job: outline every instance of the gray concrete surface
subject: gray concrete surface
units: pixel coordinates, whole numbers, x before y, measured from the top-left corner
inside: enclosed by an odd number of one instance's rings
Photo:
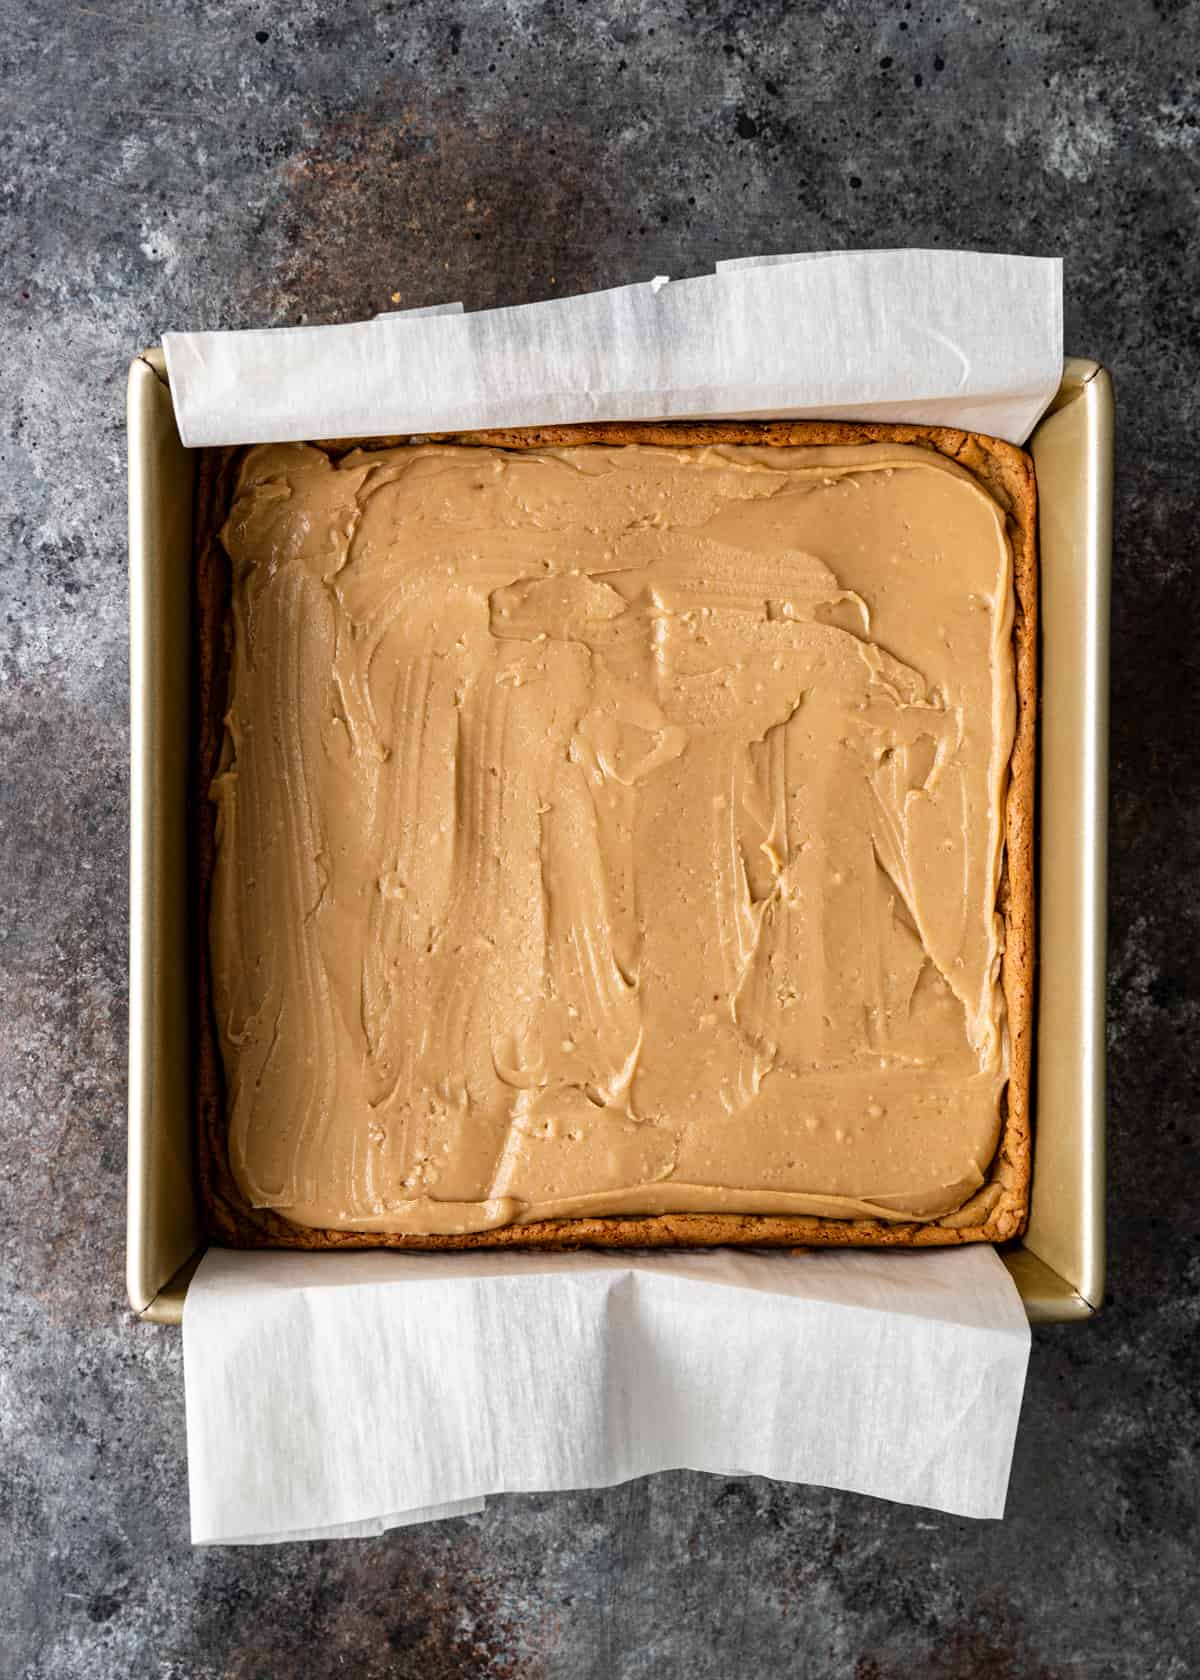
[[[176,0],[0,0],[0,970],[0,1680],[208,1680],[341,1675],[581,1680],[835,1676],[859,1680],[1184,1680],[1200,1671],[1197,1588],[1200,1219],[1197,1212],[1197,842],[1200,817],[1197,507],[1199,10],[1170,0],[1062,4],[769,0],[428,0],[393,4]],[[126,982],[127,658],[122,397],[127,358],[166,328],[327,321],[453,297],[475,307],[703,268],[722,254],[908,242],[1064,254],[1069,347],[1110,364],[1120,400],[1113,701],[1111,1032],[1112,1299],[1095,1325],[1037,1332],[1007,1521],[985,1526],[815,1490],[677,1474],[602,1493],[499,1499],[481,1517],[355,1544],[207,1552],[188,1547],[180,1336],[130,1321],[122,1291]]]

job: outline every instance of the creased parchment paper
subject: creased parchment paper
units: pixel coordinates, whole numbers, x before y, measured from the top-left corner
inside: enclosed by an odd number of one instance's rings
[[[166,335],[163,340],[181,438],[189,446],[386,435],[587,420],[771,416],[908,420],[973,429],[1021,443],[1058,387],[1061,371],[1061,263],[1055,259],[911,250],[731,262],[713,274],[671,283],[664,277],[607,291],[476,313],[419,311],[385,314],[363,324]]]
[[[1029,1348],[1029,1328],[1012,1280],[993,1250],[985,1245],[938,1253],[677,1251],[663,1253],[435,1254],[208,1251],[185,1299],[184,1330],[192,1532],[195,1542],[231,1542],[360,1532],[475,1508],[490,1493],[604,1486],[661,1469],[691,1468],[723,1475],[750,1473],[847,1489],[980,1518],[1002,1515]]]
[[[1014,1284],[993,1249],[980,1246],[936,1253],[687,1251],[627,1254],[207,1253],[186,1295],[184,1330],[192,1532],[198,1544],[371,1535],[393,1526],[478,1511],[489,1493],[603,1486],[665,1468],[771,1475],[984,1518],[1002,1515],[1029,1350],[1029,1328]],[[1022,443],[1058,387],[1062,363],[1060,262],[956,252],[884,251],[732,260],[708,275],[469,315],[453,303],[346,326],[167,335],[164,342],[180,434],[189,446],[603,419],[757,415],[906,420],[965,427]]]

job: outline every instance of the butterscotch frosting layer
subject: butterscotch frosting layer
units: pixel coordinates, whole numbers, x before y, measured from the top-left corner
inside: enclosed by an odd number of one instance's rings
[[[264,446],[246,456],[224,538],[233,566],[231,683],[222,765],[211,790],[219,812],[211,930],[214,1000],[227,1080],[230,1164],[245,1198],[304,1226],[379,1233],[457,1233],[562,1217],[702,1211],[930,1221],[954,1213],[983,1185],[998,1139],[1009,1060],[1000,967],[1004,798],[1014,727],[1012,560],[1002,511],[970,472],[918,445],[666,447],[628,444],[518,450],[438,444],[332,457],[307,445]]]

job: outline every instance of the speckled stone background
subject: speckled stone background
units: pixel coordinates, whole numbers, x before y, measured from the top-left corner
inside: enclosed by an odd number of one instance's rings
[[[1197,1209],[1197,843],[1200,815],[1197,514],[1200,10],[1170,1],[721,3],[717,0],[471,0],[273,5],[225,0],[0,0],[0,972],[0,1680],[264,1680],[342,1675],[580,1680],[847,1676],[851,1680],[1187,1680],[1199,1672],[1200,1220]],[[334,320],[455,297],[475,307],[702,269],[722,254],[905,243],[1062,253],[1067,262],[1067,345],[1113,368],[1119,411],[1114,637],[1111,953],[1111,1297],[1097,1323],[1037,1332],[1006,1522],[982,1525],[805,1488],[675,1474],[600,1493],[497,1499],[483,1516],[365,1542],[211,1552],[188,1546],[180,1333],[132,1322],[123,1299],[127,761],[124,386],[127,359],[166,329]]]

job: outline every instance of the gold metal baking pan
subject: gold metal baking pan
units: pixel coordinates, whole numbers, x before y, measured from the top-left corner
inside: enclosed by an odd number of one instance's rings
[[[1085,1319],[1099,1307],[1104,1287],[1104,1007],[1109,615],[1114,400],[1109,375],[1094,361],[1068,359],[1058,394],[1029,441],[1038,476],[1042,636],[1039,754],[1038,985],[1031,1215],[1026,1236],[1004,1253],[1032,1322]],[[191,682],[189,621],[192,563],[194,457],[179,441],[163,356],[156,348],[133,360],[127,403],[130,530],[131,736],[130,1012],[127,1277],[130,1304],[147,1321],[180,1322],[186,1287],[205,1245],[195,1186],[190,1022],[192,1018],[188,881],[187,785]]]

